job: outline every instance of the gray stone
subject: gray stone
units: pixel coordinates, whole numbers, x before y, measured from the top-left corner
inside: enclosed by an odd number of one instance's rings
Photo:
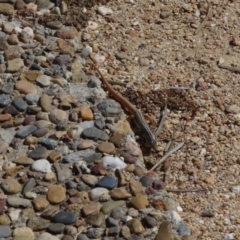
[[[56,169],[57,178],[60,183],[63,182],[64,182],[69,179],[70,179],[72,175],[72,170],[71,172],[70,168],[68,164],[63,164],[55,163],[54,165],[55,171]]]
[[[30,179],[26,181],[24,185],[22,190],[22,194],[25,195],[25,193],[31,191],[34,187],[36,184],[36,182],[34,178],[30,178]]]
[[[85,149],[87,150],[78,151],[67,155],[63,158],[63,162],[68,163],[70,163],[77,162],[84,159],[84,158],[88,157],[96,152],[92,149]]]
[[[33,217],[29,219],[28,218],[27,225],[27,226],[33,230],[34,231],[38,231],[45,230],[50,224],[50,222],[49,221],[39,217]]]
[[[26,111],[28,106],[24,100],[20,98],[15,98],[13,101],[13,105],[15,106],[17,110],[22,112]]]
[[[8,205],[10,205],[12,207],[25,207],[23,208],[31,207],[32,205],[30,200],[21,198],[20,197],[16,197],[12,196],[13,197],[8,197],[7,200]]]
[[[37,127],[33,125],[28,125],[21,128],[21,129],[17,131],[16,136],[20,138],[25,138],[31,134],[38,129],[37,128]]]
[[[11,100],[10,96],[2,94],[0,94],[0,107],[5,107],[11,103]]]
[[[97,105],[98,108],[101,112],[104,117],[115,117],[119,115],[122,111],[121,105],[117,102],[114,100],[110,99],[106,100],[106,99],[104,100]]]
[[[100,130],[95,127],[91,127],[91,128],[84,129],[82,133],[83,136],[87,138],[98,139],[106,141],[109,137],[104,131]]]
[[[9,226],[6,226],[0,225],[0,238],[5,238],[10,237],[10,236],[12,232]]]

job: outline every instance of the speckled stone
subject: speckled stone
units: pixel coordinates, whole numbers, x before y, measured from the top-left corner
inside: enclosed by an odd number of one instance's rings
[[[9,177],[9,178],[3,180],[2,184],[2,188],[5,193],[10,194],[14,194],[19,193],[22,189],[21,183],[20,185],[19,182],[13,178]]]
[[[21,128],[21,129],[17,131],[16,136],[20,138],[25,138],[37,130],[37,127],[33,125],[28,125]]]

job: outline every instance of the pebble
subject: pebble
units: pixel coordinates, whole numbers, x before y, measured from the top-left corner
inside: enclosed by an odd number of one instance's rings
[[[31,164],[35,161],[34,160],[28,157],[19,157],[15,159],[14,158],[13,162],[19,165],[25,165],[23,166],[33,165]]]
[[[28,154],[28,157],[34,159],[34,160],[41,159],[45,158],[47,155],[47,149],[45,147],[41,146],[38,146]]]
[[[84,234],[79,234],[76,239],[79,240],[89,240],[89,238]]]
[[[123,206],[127,203],[126,202],[122,200],[118,201],[116,201],[108,202],[104,203],[101,208],[101,212],[104,212],[102,213],[106,215],[109,214],[113,210],[118,207]]]
[[[58,237],[46,232],[42,233],[38,238],[37,236],[36,240],[59,240],[59,238]]]
[[[95,227],[101,227],[103,225],[105,218],[104,214],[100,212],[98,212],[96,213],[91,215],[87,217],[86,217],[85,221],[86,223],[91,225]]]
[[[51,172],[51,165],[48,160],[44,159],[41,159],[36,161],[32,164],[31,169],[34,171],[40,172],[47,173]]]
[[[88,204],[84,206],[83,205],[82,211],[85,216],[88,216],[99,211],[100,210],[102,205],[98,202],[93,202]]]
[[[5,238],[10,237],[10,236],[12,232],[11,228],[8,226],[1,226],[0,224],[0,238]]]
[[[85,129],[84,129],[82,133],[83,136],[87,138],[99,139],[102,140],[106,141],[109,137],[108,136],[105,132],[101,130],[96,128],[97,127],[93,127]]]
[[[127,222],[127,225],[130,229],[131,233],[140,234],[144,232],[145,230],[141,222],[138,218],[135,218]]]
[[[17,131],[16,136],[20,138],[25,138],[37,130],[37,127],[33,125],[28,125],[21,128],[21,129]]]
[[[48,231],[51,233],[57,235],[55,234],[59,234],[63,232],[65,228],[65,225],[61,223],[53,223],[48,227]]]
[[[34,234],[30,228],[26,227],[18,227],[13,230],[13,234],[14,240],[17,240],[23,238],[21,239],[32,240],[34,239]]]
[[[120,200],[125,199],[127,199],[133,196],[124,188],[116,188],[112,190],[109,193],[110,196],[114,199]]]
[[[27,105],[23,99],[19,98],[15,98],[12,103],[18,111],[22,112],[27,110],[28,105]]]
[[[60,185],[52,185],[48,187],[47,198],[49,202],[53,204],[57,204],[63,202],[65,200],[66,196],[65,188]]]
[[[109,190],[105,188],[97,187],[93,189],[89,192],[89,196],[92,201],[94,201],[98,199],[103,195],[105,195],[109,193]]]
[[[13,178],[9,177],[8,178],[3,180],[1,185],[3,190],[6,194],[14,194],[19,193],[22,189],[22,187],[18,181]]]
[[[66,225],[70,225],[75,223],[77,220],[77,216],[74,214],[69,212],[63,211],[60,212],[54,215],[52,221],[56,223],[61,223]]]
[[[38,142],[40,144],[47,148],[48,150],[52,150],[56,148],[57,147],[57,143],[56,141],[49,138],[41,138],[43,139],[39,139]]]
[[[33,178],[29,178],[24,184],[22,191],[23,196],[24,195],[28,192],[32,190],[35,186],[36,184],[36,180]]]
[[[11,103],[11,99],[10,96],[6,95],[0,94],[0,107],[6,107],[7,105]]]
[[[106,167],[110,167],[119,169],[123,169],[128,165],[125,163],[117,157],[110,156],[106,156],[102,158],[103,166]]]
[[[99,14],[103,15],[103,16],[108,14],[112,14],[114,12],[112,10],[104,6],[100,6],[100,8],[99,6],[97,10]]]
[[[111,154],[115,151],[115,147],[114,144],[113,144],[109,142],[103,142],[98,145],[98,150],[103,153],[110,154]]]
[[[11,196],[13,197],[8,197],[7,202],[9,206],[16,207],[25,207],[23,208],[31,207],[32,205],[30,200],[24,199],[19,197],[15,197]]]
[[[142,209],[146,208],[149,204],[148,200],[145,196],[141,195],[139,195],[137,196],[132,198],[130,202],[130,203],[134,208],[138,209]]]
[[[52,109],[52,100],[50,96],[46,94],[42,94],[42,96],[40,98],[40,104],[43,110],[43,111],[48,112],[50,112]]]
[[[41,197],[39,197],[35,198],[32,202],[32,203],[34,207],[37,212],[41,212],[46,209],[49,205],[49,203],[45,198]]]
[[[109,176],[103,176],[105,177],[101,178],[99,182],[98,182],[96,186],[99,187],[103,188],[112,189],[116,187],[117,186],[117,182],[113,177]]]
[[[39,231],[44,230],[47,228],[48,228],[48,227],[50,223],[49,221],[39,217],[35,216],[33,217],[28,219],[27,224],[28,227],[35,231]]]
[[[173,236],[171,228],[171,222],[167,221],[163,221],[160,225],[157,235],[155,239],[156,240],[172,240],[173,238]]]

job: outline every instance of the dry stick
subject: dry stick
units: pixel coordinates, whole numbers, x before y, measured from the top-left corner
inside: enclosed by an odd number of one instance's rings
[[[162,118],[158,128],[155,134],[155,137],[159,136],[159,135],[161,132],[163,125],[168,113],[167,106],[166,102],[165,105],[165,106]]]
[[[168,152],[154,165],[149,171],[152,171],[156,168],[162,163],[173,153],[179,149],[184,145],[184,142],[182,142]]]
[[[194,192],[199,192],[204,191],[204,192],[208,190],[204,188],[197,188],[195,189],[166,189],[166,191],[171,192],[179,193]]]
[[[234,67],[223,65],[218,65],[219,68],[225,69],[236,73],[240,73],[240,68]]]
[[[209,6],[208,9],[207,15],[206,16],[202,23],[200,24],[195,32],[195,35],[199,35],[198,34],[206,23],[211,14],[211,6]]]

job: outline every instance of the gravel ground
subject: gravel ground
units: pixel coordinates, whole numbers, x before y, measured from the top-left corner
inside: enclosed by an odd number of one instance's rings
[[[240,167],[239,152],[240,101],[239,96],[239,74],[218,67],[219,63],[226,66],[240,67],[239,54],[239,1],[209,1],[129,1],[110,2],[107,6],[114,12],[108,19],[98,15],[93,15],[92,20],[99,23],[99,33],[93,43],[97,45],[107,56],[107,63],[103,70],[111,67],[117,70],[112,79],[126,82],[136,96],[134,103],[143,109],[155,125],[160,116],[159,107],[163,107],[161,94],[166,93],[167,103],[172,99],[169,106],[170,112],[164,124],[163,130],[158,140],[158,154],[153,153],[145,157],[146,162],[153,163],[159,159],[168,143],[172,140],[172,134],[175,142],[183,141],[185,145],[175,154],[169,158],[170,166],[166,178],[167,188],[176,189],[207,188],[207,192],[185,193],[170,193],[173,198],[183,209],[182,216],[192,231],[193,239],[240,239],[239,204],[240,185],[239,178]],[[130,57],[119,62],[114,57],[119,51]],[[190,89],[177,90],[169,89],[173,87],[185,87]],[[141,101],[141,97],[150,102]]]

